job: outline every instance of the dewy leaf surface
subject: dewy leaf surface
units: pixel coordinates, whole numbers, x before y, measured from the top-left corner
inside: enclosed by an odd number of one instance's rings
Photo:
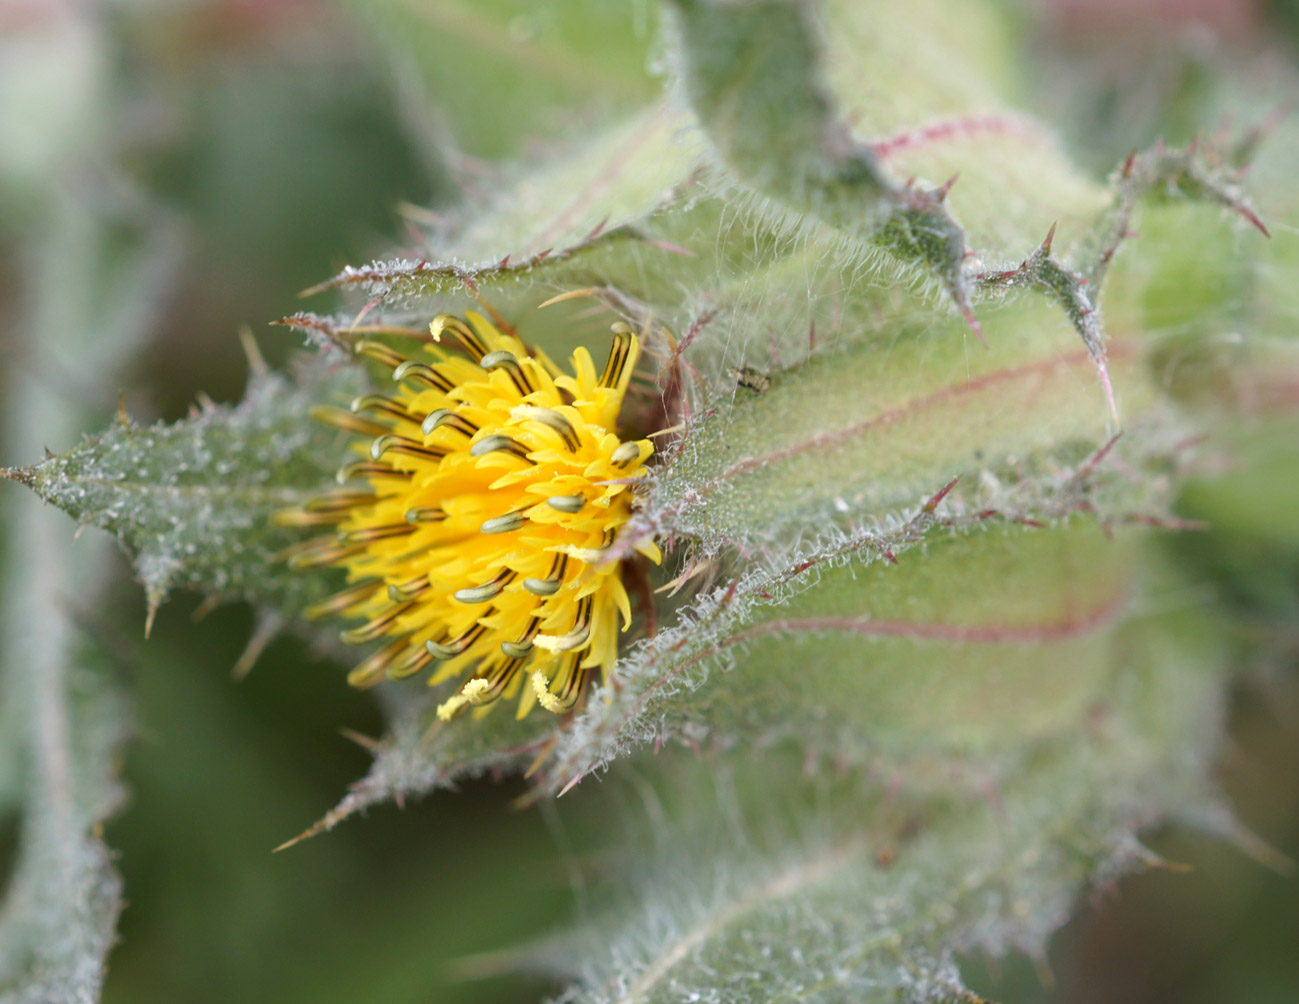
[[[304,536],[271,524],[274,511],[300,504],[323,489],[346,458],[347,438],[311,419],[309,409],[320,404],[344,404],[363,386],[360,370],[340,364],[336,356],[311,362],[291,377],[265,373],[254,374],[243,402],[236,407],[206,406],[178,424],[140,427],[123,418],[69,451],[8,475],[29,484],[42,498],[62,508],[78,522],[108,530],[131,552],[152,606],[159,604],[173,587],[182,586],[224,597],[266,601],[290,615],[328,591],[328,579],[293,572],[275,555]]]

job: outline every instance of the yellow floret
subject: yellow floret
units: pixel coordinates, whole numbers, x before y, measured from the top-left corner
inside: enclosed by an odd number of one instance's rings
[[[358,343],[357,351],[392,367],[398,386],[392,395],[368,395],[353,402],[352,411],[318,416],[372,439],[338,475],[346,489],[281,515],[281,522],[299,525],[337,524],[337,532],[302,544],[293,560],[300,566],[342,565],[347,568],[350,586],[309,611],[308,616],[363,617],[364,623],[342,634],[345,642],[386,641],[348,675],[357,687],[427,671],[433,684],[474,671],[458,692],[438,709],[444,719],[519,692],[520,718],[536,703],[556,714],[572,709],[592,672],[607,676],[617,657],[617,634],[630,623],[630,606],[617,563],[600,560],[632,513],[632,488],[654,448],[648,440],[622,442],[616,432],[617,420],[640,346],[633,332],[618,324],[607,365],[600,375],[584,347],[574,352],[572,375],[472,312],[468,323],[443,314],[429,326],[436,341],[448,335],[458,340],[469,358],[430,345],[425,359],[411,360],[378,343]],[[660,554],[648,541],[637,549],[657,562]]]

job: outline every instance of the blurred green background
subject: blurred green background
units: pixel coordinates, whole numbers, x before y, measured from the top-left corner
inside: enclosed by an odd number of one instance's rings
[[[487,177],[482,161],[557,148],[568,134],[655,93],[646,66],[654,45],[652,3],[400,0],[331,4],[301,0],[137,0],[88,9],[53,2],[0,5],[0,99],[5,115],[0,154],[0,315],[7,330],[23,308],[26,256],[45,222],[40,207],[51,191],[96,214],[107,198],[145,207],[177,235],[177,255],[134,365],[117,379],[136,419],[180,418],[198,393],[237,401],[247,369],[235,332],[246,324],[275,363],[300,343],[266,322],[300,308],[295,292],[346,264],[405,250],[404,206],[447,207]],[[278,855],[270,850],[320,817],[365,770],[369,756],[339,728],[377,736],[381,721],[370,697],[347,689],[343,671],[290,638],[276,641],[247,680],[229,675],[253,623],[250,611],[227,607],[196,620],[197,600],[177,597],[162,609],[150,641],[142,641],[143,603],[124,563],[108,602],[86,600],[88,626],[127,666],[138,703],[137,736],[123,762],[131,800],[106,829],[128,891],[105,997],[114,1004],[153,1001],[521,1001],[557,990],[543,979],[505,976],[468,980],[460,960],[524,943],[580,913],[582,857],[569,838],[570,819],[584,812],[580,796],[541,810],[511,809],[521,784],[481,782],[401,810],[390,806]],[[1048,974],[1027,960],[969,964],[972,987],[1007,1004],[1289,1002],[1299,999],[1299,887],[1222,844],[1170,828],[1151,836],[1153,848],[1192,872],[1149,872],[1098,895],[1053,943]],[[1299,859],[1299,630],[1293,610],[1299,554],[1277,555],[1280,582],[1260,593],[1241,581],[1234,557],[1252,546],[1247,529],[1173,540],[1178,556],[1239,607],[1269,623],[1268,665],[1238,685],[1220,776],[1243,821],[1272,845]],[[1141,99],[1043,86],[1039,114],[1069,113],[1087,128],[1066,137],[1096,169],[1151,133],[1183,127],[1201,83],[1176,55],[1125,80]],[[1221,33],[1248,55],[1267,16],[1260,5],[1193,4],[1199,30]],[[1068,28],[1114,5],[1044,4]],[[564,57],[566,45],[599,54],[580,75]],[[78,109],[78,74],[94,73],[92,107]],[[1107,42],[1077,40],[1080,65],[1106,51]],[[0,330],[5,367],[30,366]],[[13,825],[0,827],[0,865],[12,854]],[[1058,47],[1071,29],[1043,39]]]

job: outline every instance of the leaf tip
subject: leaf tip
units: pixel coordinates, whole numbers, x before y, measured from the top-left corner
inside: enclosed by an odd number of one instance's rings
[[[1051,225],[1045,238],[1040,246],[1039,251],[1040,255],[1045,258],[1050,255],[1058,223],[1058,221],[1054,221]]]
[[[30,467],[22,468],[10,468],[0,467],[0,478],[11,480],[24,485],[30,488],[35,488],[35,468]]]

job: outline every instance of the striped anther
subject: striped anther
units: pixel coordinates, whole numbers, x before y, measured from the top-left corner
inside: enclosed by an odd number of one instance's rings
[[[417,422],[416,418],[397,401],[384,395],[372,394],[357,397],[350,403],[350,409],[353,413],[368,412],[377,412],[402,421]]]
[[[633,342],[633,337],[629,327],[621,322],[612,326],[614,337],[605,369],[600,379],[600,385],[607,388],[614,388],[619,384],[630,354]]]
[[[380,681],[383,677],[386,669],[407,649],[409,638],[403,635],[379,649],[355,667],[347,676],[347,681],[351,686],[361,688],[371,686]]]
[[[404,522],[399,524],[391,524],[362,527],[340,532],[338,536],[339,543],[347,545],[358,544],[367,544],[379,541],[407,536],[415,532],[415,527],[409,523]]]
[[[522,660],[527,658],[531,653],[534,647],[533,640],[540,631],[541,619],[535,615],[530,621],[528,627],[521,638],[511,641],[503,641],[500,646],[502,652],[509,657]]]
[[[556,410],[550,408],[534,407],[520,407],[513,410],[518,414],[545,425],[559,434],[569,452],[576,452],[580,448],[581,442],[577,432],[570,421],[562,414]]]
[[[434,448],[426,447],[406,438],[395,435],[384,435],[374,439],[371,445],[370,454],[373,460],[378,460],[388,453],[393,453],[417,458],[425,460],[440,460],[446,455],[445,451]]]
[[[517,357],[511,352],[507,350],[497,350],[486,355],[481,359],[479,365],[485,370],[503,369],[508,373],[515,388],[521,396],[531,393],[535,390],[532,386]]]
[[[340,639],[346,644],[352,645],[361,644],[372,641],[386,633],[399,617],[408,612],[415,606],[414,600],[391,607],[365,624],[353,629],[341,632]]]
[[[494,534],[511,532],[519,529],[528,521],[523,513],[517,511],[488,519],[480,525],[479,532],[486,534]]]
[[[629,441],[621,444],[612,453],[610,459],[615,466],[624,467],[639,459],[640,455],[640,446],[637,442]]]
[[[586,502],[585,497],[579,494],[563,496],[550,496],[545,503],[551,508],[564,513],[574,514],[582,510]]]
[[[371,359],[390,369],[394,369],[406,362],[406,358],[384,343],[368,339],[359,341],[354,346],[355,354]]]
[[[361,479],[392,478],[404,481],[412,478],[412,473],[408,471],[399,471],[387,464],[370,461],[355,461],[340,468],[335,477],[336,482],[341,485],[351,480]]]
[[[444,314],[436,317],[430,324],[430,332],[435,340],[440,340],[443,331],[449,332],[456,338],[476,362],[480,362],[490,351],[480,337],[458,318]]]
[[[568,559],[566,555],[559,554],[554,559],[546,578],[542,579],[534,578],[525,578],[522,584],[524,589],[533,594],[544,598],[552,596],[559,591],[563,584],[564,574],[567,568]]]
[[[350,586],[325,599],[306,607],[303,612],[304,619],[314,621],[329,617],[342,615],[348,609],[366,600],[384,585],[381,579],[369,579]]]
[[[433,507],[414,507],[407,510],[404,517],[408,524],[423,524],[444,522],[448,517],[442,509]]]
[[[429,413],[421,424],[421,430],[425,436],[431,435],[437,428],[448,425],[467,436],[471,437],[479,431],[476,425],[447,408],[440,408]]]
[[[412,647],[387,667],[386,672],[387,678],[393,680],[403,679],[418,673],[433,663],[433,657],[424,647]]]
[[[514,577],[514,572],[505,570],[490,581],[484,584],[459,590],[453,594],[457,601],[467,604],[478,604],[488,602],[498,596],[505,587]]]
[[[526,448],[508,435],[502,434],[495,434],[483,438],[473,445],[469,451],[471,456],[478,458],[494,452],[506,452],[524,460],[528,460],[528,452]]]
[[[398,383],[410,380],[444,392],[449,392],[454,386],[450,381],[433,367],[425,363],[414,360],[407,360],[393,370],[393,380]]]
[[[463,652],[486,632],[487,628],[481,624],[476,624],[471,628],[451,643],[441,643],[430,640],[426,642],[426,649],[435,659],[444,660],[454,658]]]
[[[398,602],[418,597],[430,589],[431,585],[427,574],[423,574],[404,583],[388,584],[388,594],[391,600]]]
[[[392,431],[391,426],[340,409],[323,406],[315,406],[309,410],[309,417],[315,421],[348,432],[363,436],[379,436]]]
[[[581,601],[576,621],[572,630],[564,635],[539,635],[534,643],[550,652],[570,651],[582,648],[590,640],[591,626],[591,600],[589,596]]]

